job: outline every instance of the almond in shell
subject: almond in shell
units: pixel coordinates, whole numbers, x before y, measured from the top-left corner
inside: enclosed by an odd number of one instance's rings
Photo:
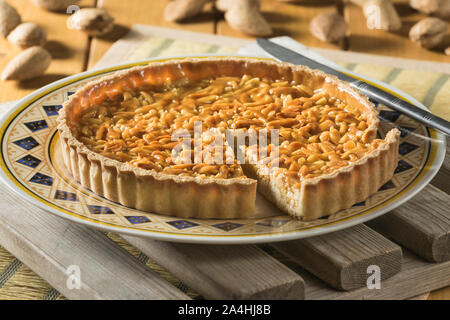
[[[34,46],[36,47],[31,47],[25,50],[20,53],[7,64],[1,75],[1,80],[24,80],[34,78],[41,75],[46,71],[49,66],[51,62],[51,57],[49,53],[41,47]]]
[[[0,0],[0,34],[5,37],[17,26],[21,23],[21,18],[16,9],[11,6],[6,2],[4,0]]]
[[[330,42],[337,42],[346,36],[348,29],[347,24],[344,18],[340,15],[336,13],[332,12],[325,12],[319,14],[313,18],[310,24],[310,30],[313,35],[317,38],[323,41]]]
[[[411,29],[409,33],[410,40],[418,44],[422,47],[427,48],[433,48],[438,46],[443,43],[445,37],[447,32],[448,27],[446,22],[438,18],[425,18],[414,25]]]
[[[109,32],[113,29],[114,23],[114,18],[110,16],[106,10],[99,8],[83,8],[72,15],[67,21],[67,27],[71,29],[83,31],[92,36],[99,36],[105,34]]]
[[[47,36],[45,31],[38,24],[31,22],[27,22],[19,25],[9,34],[7,38],[9,42],[23,49],[25,49],[34,46],[43,46],[47,40]]]

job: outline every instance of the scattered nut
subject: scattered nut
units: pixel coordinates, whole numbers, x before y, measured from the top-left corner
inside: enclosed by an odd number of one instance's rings
[[[366,18],[366,24],[369,29],[376,29],[390,31],[395,31],[401,29],[402,23],[396,10],[394,6],[390,0],[369,0],[363,3],[363,11]]]
[[[51,56],[46,50],[41,47],[32,47],[25,50],[20,53],[7,64],[1,75],[1,80],[24,80],[33,78],[42,75],[46,71],[49,66],[51,62]]]
[[[241,1],[242,0],[217,0],[215,4],[216,8],[220,11],[225,12],[237,3]],[[255,8],[256,10],[260,10],[260,0],[250,0],[250,1]]]
[[[38,24],[31,22],[26,22],[28,23],[23,23],[18,26],[9,34],[7,38],[9,42],[24,49],[34,46],[42,46],[46,43],[47,37],[46,33]]]
[[[439,18],[425,18],[414,25],[409,32],[409,36],[412,41],[418,43],[421,47],[428,48],[432,48],[440,45],[443,41],[447,31],[447,23]]]
[[[21,18],[16,9],[12,7],[6,2],[2,0],[0,0],[0,34],[4,36],[5,37],[17,26],[21,23]]]
[[[98,8],[85,8],[78,11],[71,15],[67,21],[67,27],[71,29],[83,31],[92,36],[98,36],[103,35],[109,32],[113,29],[114,23],[114,18],[112,18],[106,10]]]
[[[445,49],[445,54],[449,56],[450,56],[450,47],[449,47]]]
[[[71,5],[78,3],[81,0],[31,0],[32,3],[47,10],[54,11],[65,11]]]
[[[269,25],[260,12],[260,0],[216,0],[215,5],[218,10],[225,12],[225,19],[232,28],[236,29],[255,36],[267,36],[273,33]],[[205,4],[212,0],[173,0],[165,7],[164,16],[167,21],[181,21],[184,19],[195,16],[202,11]]]
[[[450,17],[450,0],[410,0],[410,6],[415,9],[422,13],[446,19]]]
[[[171,22],[176,21],[181,21],[188,18],[192,17],[200,13],[206,3],[211,0],[176,0],[170,2],[166,7],[164,11],[164,16],[166,20]]]
[[[272,34],[272,30],[270,26],[258,9],[259,5],[255,6],[255,0],[241,0],[233,3],[233,4],[225,13],[225,18],[229,25],[233,28],[254,36],[268,36]]]
[[[331,42],[336,42],[344,38],[347,32],[347,24],[344,18],[340,15],[336,13],[332,12],[325,12],[317,15],[313,18],[310,24],[310,30],[313,36],[317,38],[322,41]]]

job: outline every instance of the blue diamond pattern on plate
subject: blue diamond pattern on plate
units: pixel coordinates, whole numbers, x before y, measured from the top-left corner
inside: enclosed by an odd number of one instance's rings
[[[372,102],[375,106],[375,108],[378,107],[379,103],[378,102],[374,100],[369,98],[370,102]]]
[[[54,116],[58,115],[59,111],[62,107],[62,105],[49,105],[47,106],[43,106],[44,111],[45,111],[48,116]]]
[[[25,122],[24,124],[29,130],[33,132],[44,129],[48,128],[47,122],[44,120],[40,120],[36,121],[30,122]]]
[[[130,223],[135,224],[139,224],[144,223],[151,222],[151,220],[144,216],[125,216],[125,217]]]
[[[390,189],[395,188],[395,185],[391,179],[390,181],[389,181],[382,186],[380,188],[378,191],[382,191]]]
[[[404,160],[400,160],[396,169],[395,170],[394,174],[397,174],[405,171],[412,168],[414,167],[405,161]]]
[[[40,144],[32,137],[28,137],[12,142],[15,144],[27,150],[30,150],[34,148]]]
[[[264,226],[277,228],[282,226],[288,222],[289,222],[289,220],[273,219],[268,219],[261,221],[256,224]]]
[[[404,142],[399,145],[399,153],[402,155],[404,155],[413,151],[420,147],[419,146],[406,142]]]
[[[357,203],[353,205],[353,207],[356,206],[364,206],[365,205],[365,201],[364,201]]]
[[[67,92],[67,95],[68,97],[74,94],[76,92]]]
[[[23,157],[20,159],[16,161],[19,163],[28,166],[32,168],[36,168],[41,162],[41,160],[31,155],[27,155]]]
[[[53,184],[53,178],[44,174],[38,173],[37,173],[29,180],[32,182],[43,185],[50,186]]]
[[[76,201],[77,201],[77,197],[75,193],[67,192],[68,191],[57,190],[54,198],[58,200]]]
[[[243,224],[228,222],[224,222],[226,223],[222,223],[213,225],[213,227],[215,227],[222,230],[226,231],[230,231],[235,229],[241,227]]]
[[[110,208],[102,206],[90,205],[88,205],[88,208],[91,214],[114,214],[114,213]]]
[[[401,134],[400,133],[401,138],[402,138],[406,137],[409,133],[413,132],[416,128],[412,127],[400,126],[398,129],[400,130]]]
[[[380,110],[379,117],[383,120],[384,120],[388,121],[393,122],[397,121],[401,114],[401,113],[396,111],[392,111],[382,110],[381,112]]]
[[[178,229],[184,229],[192,227],[198,226],[198,224],[190,221],[184,220],[173,220],[175,221],[170,221],[166,223],[169,224]]]

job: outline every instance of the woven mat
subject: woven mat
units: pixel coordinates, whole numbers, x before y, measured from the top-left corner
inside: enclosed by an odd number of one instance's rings
[[[402,67],[393,67],[392,58],[386,58],[386,65],[383,65],[383,57],[375,57],[376,65],[367,62],[361,63],[362,59],[358,58],[358,63],[337,61],[336,62],[354,71],[388,83],[408,93],[426,105],[436,114],[450,121],[450,74],[425,71],[428,65],[433,66],[430,62],[412,64],[409,68],[404,68],[405,62],[399,63]],[[193,41],[194,36],[190,33],[181,39],[179,30],[173,37],[162,36],[160,31],[156,37],[154,34],[142,32],[142,25],[137,36],[132,30],[131,35],[115,44],[100,62],[102,66],[109,64],[114,60],[120,62],[132,61],[152,57],[207,53],[229,54],[237,52],[239,45],[243,44],[241,40],[224,39],[204,42]],[[21,262],[0,246],[0,300],[11,299],[42,299],[46,300],[65,299],[58,292]],[[109,232],[108,236],[138,259],[191,297],[197,299],[201,297],[147,257],[115,234]],[[267,249],[269,254],[276,255],[277,259],[284,260],[277,253]],[[211,38],[211,35],[196,38],[204,41]]]

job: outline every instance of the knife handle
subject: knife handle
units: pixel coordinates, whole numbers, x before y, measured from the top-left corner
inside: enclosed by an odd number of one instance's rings
[[[350,83],[352,87],[356,88],[362,93],[366,95],[370,98],[384,105],[402,113],[410,117],[427,126],[438,130],[450,136],[450,122],[438,117],[427,111],[409,103],[387,92],[360,80],[358,80]]]

